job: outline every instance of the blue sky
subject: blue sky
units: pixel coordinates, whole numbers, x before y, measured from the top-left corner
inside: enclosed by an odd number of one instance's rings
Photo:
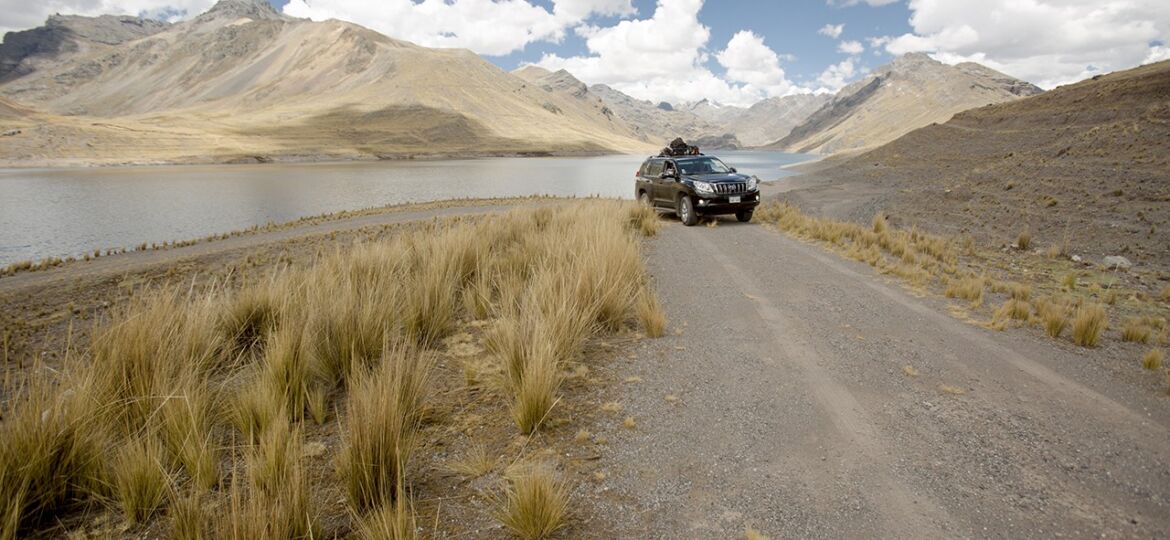
[[[787,1],[705,0],[268,0],[288,15],[315,20],[334,18],[357,23],[392,37],[425,46],[468,48],[508,71],[528,62],[550,69],[566,69],[588,84],[605,83],[637,98],[676,103],[706,99],[746,106],[764,98],[807,92],[834,92],[901,53],[923,52],[944,63],[977,62],[1048,89],[1099,74],[1170,58],[1170,0],[791,0]],[[205,11],[217,0],[0,0],[0,31],[37,27],[52,13],[87,15],[116,14],[163,16],[175,22]]]
[[[866,39],[910,32],[910,13],[905,3],[894,3],[883,6],[855,5],[849,6],[833,5],[817,0],[778,1],[738,0],[707,0],[699,14],[700,20],[712,31],[708,47],[713,52],[724,47],[735,33],[742,30],[750,30],[761,36],[767,45],[783,57],[781,65],[796,83],[811,83],[828,66],[852,56],[837,51],[839,40],[857,41],[866,46],[868,52],[858,55],[861,67],[871,68],[888,62],[893,56],[880,47],[876,56],[870,52]],[[567,57],[586,54],[585,40],[570,32],[561,43],[543,42],[530,44],[520,51],[502,56],[484,56],[489,60],[507,70],[539,60],[544,53],[551,52]],[[655,0],[633,0],[639,16],[654,13]],[[840,39],[834,39],[816,32],[826,25],[844,25]],[[710,59],[705,65],[719,76],[727,72],[716,60]],[[616,21],[618,17],[599,17],[600,25],[609,25]],[[540,0],[534,3],[551,8],[549,0]]]

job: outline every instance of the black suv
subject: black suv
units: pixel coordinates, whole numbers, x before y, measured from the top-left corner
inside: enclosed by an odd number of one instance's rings
[[[679,154],[665,151],[657,157],[648,158],[636,173],[635,194],[639,202],[648,206],[673,210],[686,226],[696,225],[701,215],[716,215],[735,214],[739,222],[751,221],[755,207],[761,202],[757,177],[738,174],[735,168],[729,167],[717,158],[698,153],[696,148],[690,146],[690,151]]]

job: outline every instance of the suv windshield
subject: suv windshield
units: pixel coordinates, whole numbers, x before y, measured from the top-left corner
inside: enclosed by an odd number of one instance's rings
[[[683,174],[690,175],[730,173],[730,169],[722,162],[715,158],[707,157],[683,160],[676,160]]]

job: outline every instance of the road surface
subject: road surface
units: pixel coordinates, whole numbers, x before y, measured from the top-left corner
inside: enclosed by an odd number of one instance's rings
[[[741,538],[748,525],[773,538],[1113,537],[1146,538],[1170,536],[1170,403],[1166,397],[1111,380],[1082,349],[1018,331],[996,332],[949,317],[941,300],[919,298],[868,268],[762,226],[723,221],[716,228],[668,225],[649,246],[649,265],[676,335],[640,343],[636,359],[619,370],[622,377],[640,376],[641,382],[623,385],[617,397],[638,424],[633,432],[610,425],[614,437],[606,453],[607,480],[582,490],[612,535],[631,538]]]

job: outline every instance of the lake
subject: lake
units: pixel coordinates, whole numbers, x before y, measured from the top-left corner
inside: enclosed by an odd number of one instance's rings
[[[398,204],[464,198],[514,197],[527,195],[632,197],[633,175],[645,156],[620,155],[580,158],[498,158],[455,160],[324,163],[47,169],[0,169],[0,267],[19,261],[83,255],[98,250],[189,239],[332,212]],[[717,153],[729,165],[769,181],[791,174],[779,167],[807,160],[812,156],[774,152],[737,151]]]

